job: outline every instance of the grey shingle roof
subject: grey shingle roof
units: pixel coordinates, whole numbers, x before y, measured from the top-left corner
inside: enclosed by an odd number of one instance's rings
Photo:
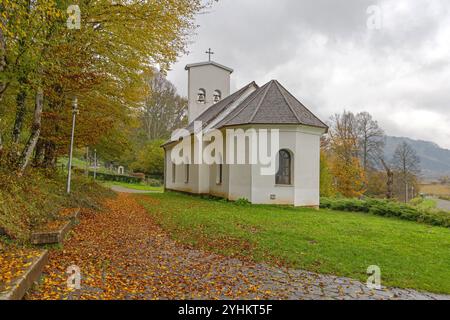
[[[219,123],[214,127],[218,128],[228,126],[250,124],[295,124],[313,126],[327,129],[327,125],[320,120],[299,101],[293,96],[276,80],[272,80],[252,93],[244,102],[229,114]]]
[[[205,128],[209,124],[232,104],[240,98],[250,87],[254,86],[258,88],[257,84],[253,81],[239,90],[210,107],[197,117],[195,121],[202,121],[202,127]],[[192,133],[194,129],[194,120],[185,128]]]
[[[276,80],[272,80],[261,87],[258,87],[255,82],[251,83],[217,103],[213,105],[200,115],[195,121],[202,121],[202,129],[212,123],[212,128],[220,128],[230,126],[253,124],[281,124],[304,125],[328,129],[327,125],[319,119],[299,101],[291,94]],[[230,107],[233,103],[239,100],[251,86],[258,88],[247,96],[238,106],[231,110]],[[192,134],[194,132],[194,121],[185,128]],[[174,141],[168,141],[165,145]],[[222,116],[223,120],[218,121]],[[212,122],[217,121],[217,123]]]

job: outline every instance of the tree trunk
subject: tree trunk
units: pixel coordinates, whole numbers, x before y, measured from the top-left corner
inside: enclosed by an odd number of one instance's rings
[[[38,167],[42,165],[42,161],[45,149],[44,150],[45,144],[45,143],[40,137],[36,145],[34,158],[33,163],[34,168],[35,167]]]
[[[43,105],[43,93],[41,89],[38,89],[38,91],[36,94],[35,108],[32,128],[31,129],[31,133],[27,143],[19,159],[18,166],[19,176],[21,176],[25,170],[28,164],[32,154],[34,150],[40,134],[41,126],[41,120]]]
[[[3,73],[6,68],[6,43],[3,32],[2,28],[0,26],[0,73]],[[5,82],[0,82],[0,101],[2,100],[3,94],[6,88],[6,86]],[[0,22],[3,26],[4,24],[4,20],[2,16],[0,14]],[[2,7],[0,4],[0,9],[2,9]],[[4,10],[0,10],[1,13]]]
[[[16,102],[17,106],[16,115],[15,121],[12,134],[12,139],[13,143],[18,143],[20,138],[21,130],[22,132],[23,123],[26,111],[26,107],[25,103],[27,92],[26,94],[26,89],[24,88],[25,80],[24,78],[20,78],[19,81],[20,90],[16,98]]]
[[[44,159],[42,165],[46,168],[51,168],[55,166],[56,164],[56,147],[55,143],[51,142],[47,142],[45,145]]]
[[[1,159],[3,152],[3,144],[2,137],[2,133],[0,130],[0,159]]]
[[[393,197],[393,190],[394,178],[394,174],[390,168],[382,158],[380,158],[380,160],[382,164],[385,169],[387,176],[387,182],[386,184],[387,188],[386,195],[387,199],[392,199]]]

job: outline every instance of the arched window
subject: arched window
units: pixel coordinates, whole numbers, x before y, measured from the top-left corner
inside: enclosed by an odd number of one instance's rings
[[[216,164],[216,183],[217,185],[221,185],[223,181],[223,165],[222,156],[219,152],[218,157],[219,158]]]
[[[223,165],[221,164],[216,164],[216,183],[217,185],[221,185],[223,181]]]
[[[281,185],[290,185],[291,183],[291,173],[292,169],[291,164],[291,155],[289,151],[285,150],[280,150],[278,155],[279,167],[278,171],[276,175],[276,184]]]
[[[172,183],[175,183],[176,181],[176,164],[174,163],[172,163]]]
[[[201,103],[205,103],[206,99],[206,93],[205,89],[201,88],[198,91],[198,96],[197,101]]]
[[[221,99],[221,91],[219,90],[215,90],[213,95],[214,103],[216,103],[220,101]]]
[[[190,166],[189,164],[185,164],[185,182],[186,184],[189,183],[190,173]]]

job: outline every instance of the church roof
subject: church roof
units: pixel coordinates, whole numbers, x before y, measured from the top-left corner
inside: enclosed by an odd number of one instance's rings
[[[213,105],[201,114],[185,128],[190,134],[194,133],[194,122],[199,120],[202,124],[202,129],[209,128],[219,129],[224,127],[254,124],[268,124],[281,125],[285,124],[310,126],[319,128],[328,129],[328,126],[318,118],[307,108],[291,94],[276,80],[272,80],[259,88],[255,82],[250,83],[231,95]],[[255,88],[253,92],[248,93],[251,87]],[[167,141],[164,145],[169,144],[176,141]]]
[[[207,61],[205,62],[195,63],[186,65],[185,68],[185,70],[187,70],[193,67],[197,67],[201,66],[212,65],[225,70],[231,73],[233,73],[234,70],[230,68],[216,62],[212,61]]]
[[[312,126],[327,129],[327,125],[319,119],[291,94],[276,80],[272,80],[255,91],[236,108],[231,112],[221,121],[214,127],[218,128],[228,126],[251,124],[288,124]]]
[[[234,93],[215,104],[211,106],[211,107],[207,109],[194,120],[203,122],[202,123],[202,129],[206,127],[216,119],[223,113],[228,111],[232,104],[239,100],[247,91],[247,90],[252,87],[258,88],[258,85],[253,81]],[[192,134],[194,130],[194,121],[185,128]]]

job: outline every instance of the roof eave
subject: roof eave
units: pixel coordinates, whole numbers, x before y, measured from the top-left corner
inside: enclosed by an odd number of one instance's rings
[[[216,129],[221,129],[226,128],[243,126],[260,125],[282,126],[284,125],[297,126],[303,126],[316,128],[325,130],[324,134],[328,132],[329,128],[328,126],[321,126],[308,124],[294,123],[240,123],[238,124],[226,124],[222,125]]]
[[[235,72],[234,71],[233,69],[218,63],[213,61],[206,61],[208,62],[204,62],[189,64],[185,66],[185,70],[188,70],[193,67],[197,67],[209,65],[213,65],[217,67],[225,70],[231,73]]]

